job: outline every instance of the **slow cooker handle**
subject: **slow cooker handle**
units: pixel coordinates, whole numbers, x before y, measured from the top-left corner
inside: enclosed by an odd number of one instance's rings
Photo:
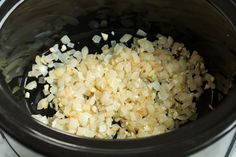
[[[234,26],[235,30],[236,28],[236,0],[207,0],[211,3],[227,18]]]

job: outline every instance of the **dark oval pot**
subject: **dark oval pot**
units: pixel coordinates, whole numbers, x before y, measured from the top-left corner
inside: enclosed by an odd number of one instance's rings
[[[6,0],[0,8],[0,65],[2,73],[0,79],[0,127],[4,129],[8,134],[21,143],[30,148],[42,154],[50,156],[121,156],[125,157],[136,156],[186,156],[201,150],[210,145],[222,137],[234,128],[236,124],[236,90],[233,82],[236,72],[236,32],[235,28],[236,24],[236,8],[234,1],[226,0],[117,0],[103,0],[99,1],[93,0],[69,0],[65,1],[59,0],[27,0],[23,1],[10,0]],[[31,113],[38,113],[33,106],[28,105],[21,93],[17,96],[13,96],[10,91],[13,86],[22,83],[22,77],[25,71],[37,53],[43,52],[44,49],[53,44],[56,41],[51,39],[54,34],[66,33],[71,36],[75,35],[86,44],[90,45],[87,39],[91,39],[92,34],[106,30],[112,30],[133,32],[139,28],[141,28],[150,33],[160,33],[173,36],[177,40],[185,43],[191,49],[197,49],[205,59],[205,62],[210,72],[215,75],[216,79],[217,90],[213,104],[216,110],[212,111],[207,107],[211,101],[207,95],[198,101],[199,118],[195,121],[188,124],[172,132],[165,134],[146,138],[127,140],[103,140],[78,137],[56,130],[40,124],[30,117]]]

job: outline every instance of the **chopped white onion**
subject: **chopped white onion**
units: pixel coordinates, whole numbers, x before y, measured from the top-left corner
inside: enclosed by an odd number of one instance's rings
[[[101,39],[101,36],[97,35],[94,35],[92,39],[93,42],[97,44],[100,43]]]
[[[64,44],[67,44],[71,41],[70,38],[66,35],[61,38],[61,42]]]
[[[73,55],[78,61],[81,61],[82,57],[82,53],[80,51],[76,51]]]
[[[43,91],[44,95],[49,95],[49,85],[47,83],[45,86],[44,84],[44,88]]]
[[[62,45],[61,50],[63,52],[67,50],[67,49],[66,45]]]
[[[106,131],[106,125],[104,124],[102,125],[100,125],[99,128],[99,132],[102,133]]]
[[[37,82],[35,81],[33,81],[29,83],[25,86],[25,89],[30,90],[32,90],[36,88],[37,86]]]
[[[107,41],[108,39],[108,34],[104,33],[101,33],[101,35],[104,41]]]
[[[111,45],[113,48],[116,44],[116,41],[115,40],[111,40]]]
[[[43,76],[46,76],[48,72],[48,67],[44,65],[40,64],[39,63],[38,69]]]
[[[30,98],[30,93],[28,92],[25,93],[25,98]]]
[[[33,118],[47,125],[49,122],[46,116],[38,115],[32,115]]]
[[[143,48],[145,51],[150,52],[154,52],[154,47],[152,43],[152,42],[149,41],[145,38],[141,39],[140,40],[139,38],[138,43],[142,49]]]
[[[70,42],[66,45],[70,48],[74,48],[75,44],[71,42]]]
[[[44,84],[45,82],[44,77],[39,77],[38,80],[39,85],[40,84]]]
[[[50,50],[50,52],[55,53],[58,51],[59,51],[59,46],[60,45],[56,44],[48,50]]]
[[[199,98],[204,89],[202,86],[203,81],[207,81],[206,86],[210,88],[214,87],[214,78],[210,75],[204,74],[206,70],[200,56],[194,51],[192,55],[186,50],[181,54],[182,60],[180,61],[174,58],[172,51],[175,44],[172,38],[168,38],[161,36],[158,40],[151,42],[146,39],[133,38],[133,42],[130,47],[126,44],[133,36],[129,34],[125,34],[121,39],[122,43],[118,43],[114,40],[111,41],[111,47],[107,44],[102,46],[101,53],[89,54],[89,50],[87,46],[83,47],[80,51],[75,50],[70,46],[71,42],[67,40],[65,45],[72,48],[68,51],[61,47],[61,51],[54,45],[49,55],[44,54],[35,58],[36,64],[32,65],[32,70],[28,74],[33,77],[38,78],[38,83],[45,83],[43,91],[45,97],[38,102],[37,110],[52,108],[56,110],[56,114],[51,118],[36,115],[35,117],[46,124],[55,128],[74,134],[82,136],[100,138],[113,138],[116,134],[118,138],[135,138],[161,134],[168,132],[178,127],[178,118],[182,124],[196,115],[196,103],[193,102],[194,98]],[[109,38],[107,34],[101,32],[101,36],[93,38],[96,43],[100,42],[101,38],[106,41]],[[30,82],[25,87],[29,89],[33,89],[37,87],[37,83]],[[137,35],[142,36],[146,36],[145,32],[138,30]],[[202,64],[201,68],[194,68],[196,63]],[[26,90],[25,97],[29,98],[31,93]],[[121,125],[113,124],[113,121],[122,123]],[[198,92],[191,93],[195,90]],[[200,74],[204,75],[203,78]]]
[[[157,91],[158,91],[160,87],[160,83],[157,81],[155,81],[151,83],[150,86]]]
[[[45,98],[41,99],[38,103],[37,108],[37,110],[46,109],[48,108],[48,102],[47,98]]]
[[[84,58],[85,59],[89,52],[88,47],[86,46],[84,46],[81,51],[83,59]]]
[[[137,35],[145,37],[146,35],[147,37],[147,33],[140,29],[138,29],[138,31],[136,33]]]
[[[132,37],[132,35],[130,34],[124,34],[120,39],[121,44],[122,43],[125,43],[129,41]]]

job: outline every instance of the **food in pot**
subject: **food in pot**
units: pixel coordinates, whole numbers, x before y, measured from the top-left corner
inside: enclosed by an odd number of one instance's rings
[[[162,35],[158,35],[156,40],[152,42],[144,38],[136,38],[129,34],[124,34],[119,43],[115,41],[111,42],[112,46],[106,45],[102,46],[101,53],[90,54],[89,47],[83,47],[82,50],[74,50],[74,45],[68,36],[64,36],[61,40],[62,44],[57,44],[50,48],[50,52],[36,57],[31,71],[29,71],[28,76],[36,79],[39,83],[44,84],[43,92],[45,97],[38,102],[37,110],[52,108],[57,111],[52,117],[48,117],[39,115],[33,115],[33,117],[50,126],[76,135],[95,138],[112,139],[123,139],[144,137],[166,133],[179,127],[179,125],[195,119],[197,115],[197,105],[196,101],[206,89],[214,88],[214,78],[205,68],[203,59],[196,50],[191,53],[185,47],[182,43],[174,42],[173,37],[166,37]],[[37,89],[37,83],[35,81],[26,83],[26,98],[30,98],[30,91]],[[102,33],[102,37],[97,35],[92,38],[94,43],[99,43],[101,39],[105,41],[109,38],[107,34]],[[142,34],[139,36],[147,36],[144,31],[138,30],[137,34]],[[130,47],[126,42],[130,42],[134,40]]]

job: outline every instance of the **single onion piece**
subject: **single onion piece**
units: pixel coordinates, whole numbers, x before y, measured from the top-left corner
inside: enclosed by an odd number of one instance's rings
[[[30,98],[30,93],[28,92],[25,93],[25,98]]]
[[[59,46],[60,45],[56,44],[48,50],[50,50],[50,52],[55,53],[58,51],[59,51]]]
[[[36,88],[37,86],[37,82],[35,81],[33,81],[29,83],[25,86],[25,89],[30,90],[32,90]]]
[[[46,116],[38,115],[32,115],[33,118],[47,125],[49,122]]]
[[[46,76],[48,72],[48,67],[44,65],[40,64],[39,65],[38,69],[43,76]]]
[[[147,33],[140,29],[138,29],[138,31],[136,33],[137,35],[145,37],[146,35],[147,37]]]
[[[84,46],[81,51],[83,58],[85,59],[89,52],[88,47],[86,46]]]
[[[107,41],[108,39],[108,34],[104,33],[101,33],[101,35],[104,41]]]
[[[116,41],[115,40],[111,40],[111,45],[113,48],[116,44]]]
[[[97,35],[94,35],[92,39],[93,42],[97,44],[100,43],[101,39],[101,36]]]
[[[150,52],[154,52],[154,48],[152,42],[149,41],[145,38],[141,39],[140,40],[139,38],[138,43],[142,49],[143,48],[145,51]]]
[[[129,41],[132,37],[132,35],[130,34],[124,34],[120,39],[121,44],[122,43],[125,43]]]
[[[62,45],[61,50],[63,52],[67,50],[67,49],[66,45]]]
[[[70,38],[66,35],[61,38],[61,42],[64,44],[67,44],[71,41]]]
[[[71,42],[70,42],[66,45],[70,48],[74,48],[75,44]]]

